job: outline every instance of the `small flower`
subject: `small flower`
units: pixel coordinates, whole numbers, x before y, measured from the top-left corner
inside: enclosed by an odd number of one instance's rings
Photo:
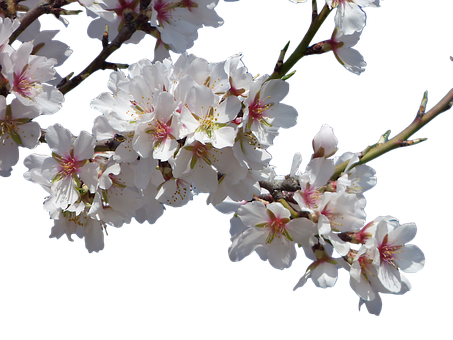
[[[286,96],[289,91],[289,83],[279,79],[274,79],[267,81],[268,76],[263,76],[254,82],[251,87],[249,95],[244,102],[245,108],[243,122],[245,130],[253,132],[260,143],[271,144],[273,139],[277,134],[276,130],[280,127],[285,128],[290,128],[296,124],[297,116],[297,111],[291,106],[279,103]]]
[[[44,83],[53,79],[56,71],[53,67],[57,62],[55,58],[48,59],[44,57],[32,55],[33,45],[32,41],[22,44],[17,51],[13,52],[11,55],[3,54],[2,74],[8,79],[12,91],[21,102],[23,104],[28,106],[32,105],[41,109],[43,114],[49,114],[57,112],[61,107],[64,97],[62,93],[55,87]]]
[[[336,27],[338,27],[340,31],[347,35],[353,34],[355,32],[360,32],[364,28],[366,21],[366,15],[362,8],[362,7],[371,6],[374,0],[327,0],[326,2],[331,9],[337,7],[337,10],[335,18],[335,23]]]
[[[296,256],[295,243],[303,244],[307,243],[307,238],[313,234],[315,226],[313,222],[305,218],[297,218],[290,221],[290,212],[279,203],[271,203],[266,206],[261,202],[254,201],[238,208],[237,215],[247,228],[233,237],[229,252],[230,259],[233,261],[239,261],[258,248],[263,247],[267,250],[267,257],[270,264],[275,268],[280,269],[289,268]]]
[[[14,99],[11,104],[7,106],[5,97],[0,96],[0,176],[9,176],[12,170],[12,166],[17,164],[19,157],[18,147],[21,146],[31,149],[36,146],[41,135],[41,130],[39,124],[31,120],[42,113],[35,107],[22,105],[17,99]]]
[[[365,69],[366,63],[362,55],[356,50],[351,48],[356,45],[360,38],[361,32],[355,32],[350,35],[345,35],[340,31],[336,27],[330,40],[326,41],[323,48],[324,51],[328,51],[332,50],[336,58],[340,64],[344,66],[347,70],[355,74],[360,75]]]
[[[79,197],[79,191],[75,188],[81,185],[78,175],[89,188],[96,188],[97,184],[97,177],[92,176],[95,171],[92,169],[99,166],[89,161],[94,155],[95,140],[93,136],[83,130],[74,141],[71,132],[57,123],[47,129],[46,136],[46,140],[52,152],[52,157],[49,157],[43,166],[48,168],[52,174],[52,188],[53,204],[57,207],[64,209],[69,205],[76,202]]]

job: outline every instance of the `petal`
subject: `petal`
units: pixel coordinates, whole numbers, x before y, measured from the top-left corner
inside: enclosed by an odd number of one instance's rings
[[[289,91],[289,83],[286,82],[280,79],[273,79],[264,83],[261,88],[260,93],[260,98],[264,98],[264,104],[275,103],[279,102],[285,98]]]
[[[64,127],[59,124],[55,124],[55,125],[48,127],[45,138],[49,147],[52,151],[58,155],[63,156],[69,153],[71,149],[72,145],[72,136],[69,130],[65,129]]]
[[[231,261],[236,262],[241,260],[247,256],[252,252],[258,247],[266,244],[267,231],[263,230],[259,230],[255,228],[249,228],[237,237],[233,242],[229,249],[229,256]]]
[[[335,56],[340,63],[349,71],[355,74],[360,75],[365,69],[363,68],[367,65],[363,57],[357,50],[350,48],[341,48],[334,52]]]
[[[297,288],[298,288],[302,287],[307,281],[311,274],[311,270],[307,270],[306,272],[300,279],[296,285],[293,289],[294,292]]]
[[[254,227],[255,225],[268,222],[269,218],[265,207],[263,203],[258,201],[254,201],[240,207],[237,212],[237,215],[246,226],[250,227]]]
[[[384,262],[381,265],[378,270],[378,277],[383,286],[391,292],[394,293],[398,293],[402,288],[400,274],[398,269],[391,265]]]
[[[322,262],[312,270],[312,279],[314,283],[317,287],[324,288],[332,287],[335,285],[338,275],[338,269],[336,265],[328,262]]]
[[[402,245],[409,242],[415,237],[417,229],[415,223],[406,223],[408,224],[403,224],[399,226],[390,232],[389,231],[388,238],[388,243],[392,244],[393,245]]]
[[[296,257],[297,254],[295,248],[294,242],[289,241],[286,237],[280,236],[282,237],[276,237],[268,247],[268,258],[269,262],[274,268],[279,269],[289,268]]]
[[[74,158],[79,161],[80,160],[91,159],[94,155],[95,139],[92,135],[85,131],[82,131],[77,138],[74,143]]]
[[[406,245],[394,260],[395,264],[403,271],[409,273],[413,273],[417,272],[423,268],[425,263],[425,257],[423,253],[420,248],[414,245]]]
[[[38,141],[41,136],[41,129],[38,123],[34,122],[29,122],[17,128],[17,131],[20,136],[22,142],[21,146],[31,149],[35,147],[38,143]]]
[[[12,166],[16,165],[18,161],[19,157],[19,153],[18,146],[12,139],[8,134],[8,137],[4,142],[0,141],[0,176],[5,177],[10,176],[12,170]]]
[[[85,236],[85,246],[90,253],[94,251],[94,252],[98,252],[104,249],[104,239],[103,230],[101,224],[97,221],[91,219],[91,221],[87,223],[86,227]]]

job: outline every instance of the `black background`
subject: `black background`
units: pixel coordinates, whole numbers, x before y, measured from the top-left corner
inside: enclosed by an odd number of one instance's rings
[[[365,313],[360,314],[355,311],[356,298],[347,287],[347,276],[343,272],[337,288],[328,292],[318,292],[310,283],[295,295],[289,291],[308,263],[301,255],[290,272],[278,273],[252,255],[241,264],[230,264],[225,256],[228,243],[227,219],[206,207],[200,199],[181,211],[170,211],[153,227],[134,224],[112,231],[107,240],[107,249],[98,256],[87,256],[81,242],[49,241],[46,236],[51,225],[41,207],[43,192],[22,180],[23,167],[19,164],[12,179],[0,182],[2,193],[4,259],[12,288],[25,277],[33,283],[31,294],[51,299],[55,296],[68,297],[96,296],[109,305],[116,294],[149,303],[161,295],[172,301],[158,307],[165,311],[174,308],[186,312],[195,304],[203,308],[203,313],[221,308],[244,317],[251,312],[260,315],[265,306],[269,308],[264,314],[285,323],[300,315],[312,318],[343,316],[370,319]],[[292,92],[285,101],[298,107],[301,115],[297,128],[282,133],[271,150],[275,164],[282,173],[287,171],[292,153],[299,149],[307,159],[310,153],[310,139],[323,121],[333,125],[341,142],[341,150],[358,150],[373,142],[390,126],[395,133],[411,121],[423,91],[429,88],[432,105],[452,86],[453,66],[447,58],[453,51],[449,22],[452,8],[434,8],[435,14],[421,7],[411,9],[399,1],[388,1],[381,10],[368,10],[369,24],[358,47],[369,63],[369,70],[361,78],[351,75],[339,66],[331,55],[307,58],[297,63],[298,74],[291,80]],[[448,114],[440,117],[417,134],[431,137],[429,142],[414,148],[395,152],[372,163],[379,172],[379,185],[367,195],[370,203],[367,211],[370,219],[381,213],[393,214],[403,221],[415,220],[420,228],[420,236],[415,240],[429,256],[429,263],[421,275],[411,277],[416,289],[404,298],[386,297],[383,318],[411,317],[441,305],[441,276],[445,274],[450,226],[448,208],[449,202],[450,118]],[[240,50],[244,51],[246,63],[252,73],[264,73],[272,70],[278,51],[290,37],[294,46],[307,28],[309,6],[294,6],[282,0],[269,2],[265,5],[254,6],[250,0],[245,0],[238,4],[220,4],[218,11],[228,22],[219,30],[203,29],[194,49],[196,53],[212,60],[222,59]],[[64,110],[52,118],[39,120],[45,125],[57,120],[77,133],[81,129],[89,129],[95,114],[87,108],[87,100],[103,90],[107,72],[99,72],[68,95]],[[72,45],[75,53],[62,70],[79,72],[99,51],[100,44],[83,35],[88,21],[84,16],[71,18],[72,25],[59,36]],[[140,46],[122,48],[109,59],[117,61],[134,61],[144,55],[152,56],[152,39],[146,39]],[[323,39],[329,35],[332,23],[330,19],[315,39]],[[97,305],[90,299],[84,302],[89,308]],[[268,304],[274,301],[280,306],[279,311]]]

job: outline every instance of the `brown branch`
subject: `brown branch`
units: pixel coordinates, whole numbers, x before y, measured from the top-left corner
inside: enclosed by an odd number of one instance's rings
[[[9,40],[9,44],[12,44],[16,39],[28,26],[42,15],[50,12],[50,7],[54,4],[55,0],[40,0],[33,8],[26,12],[20,20],[20,25],[16,31],[12,34]]]

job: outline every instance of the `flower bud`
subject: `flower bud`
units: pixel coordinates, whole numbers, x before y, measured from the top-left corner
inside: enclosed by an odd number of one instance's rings
[[[321,129],[318,133],[314,138],[312,143],[314,152],[312,158],[316,158],[323,157],[327,158],[335,154],[338,149],[337,146],[338,141],[335,136],[331,127],[325,124],[324,124]]]

